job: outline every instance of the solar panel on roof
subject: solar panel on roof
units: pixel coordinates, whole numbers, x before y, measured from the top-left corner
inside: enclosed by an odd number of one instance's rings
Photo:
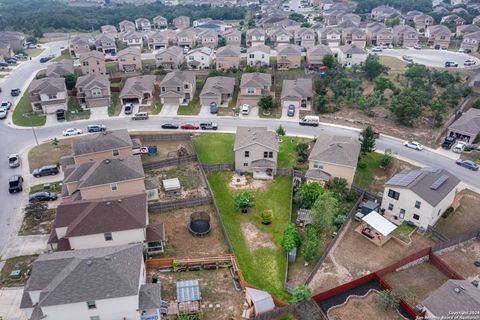
[[[449,177],[445,175],[443,175],[440,177],[435,181],[434,181],[430,187],[431,189],[436,190],[444,183],[448,180]]]
[[[420,176],[422,172],[420,171],[411,171],[405,174],[398,174],[390,179],[390,181],[388,181],[388,184],[404,187],[408,186],[411,183],[419,176]]]

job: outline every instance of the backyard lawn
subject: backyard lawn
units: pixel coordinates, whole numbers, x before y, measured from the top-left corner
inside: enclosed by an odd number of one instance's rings
[[[30,100],[27,92],[25,92],[15,107],[12,117],[14,124],[20,126],[44,126],[46,122],[46,118],[47,117],[33,114],[33,110],[32,109]],[[23,116],[23,114],[30,114],[30,116],[28,117]]]
[[[296,151],[296,145],[300,143],[307,143],[311,142],[311,139],[295,137],[282,136],[282,141],[279,146],[278,161],[278,168],[293,168],[297,166],[297,161],[298,155]]]
[[[120,103],[119,102],[119,93],[112,93],[111,96],[111,104],[108,108],[108,115],[111,116],[117,116],[121,113],[122,107]]]
[[[233,147],[234,143],[235,135],[233,134],[221,133],[208,133],[194,136],[193,140],[200,162],[204,164],[233,163],[234,159]]]
[[[234,196],[242,191],[230,189],[229,184],[233,174],[229,172],[219,172],[209,175],[209,181],[217,203],[223,223],[234,248],[243,276],[248,283],[261,289],[265,290],[278,297],[287,301],[288,297],[283,288],[286,264],[286,256],[281,247],[281,242],[283,235],[283,231],[289,220],[291,201],[291,179],[287,177],[276,177],[272,183],[266,183],[266,187],[259,191],[250,191],[255,200],[255,207],[245,215],[234,208]],[[261,224],[260,212],[270,208],[273,212],[273,219],[270,225]]]

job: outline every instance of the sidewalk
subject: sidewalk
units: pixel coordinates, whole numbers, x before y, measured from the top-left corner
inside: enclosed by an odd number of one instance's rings
[[[27,320],[25,313],[19,308],[23,293],[23,287],[14,287],[10,288],[4,288],[0,289],[0,319],[5,320]]]

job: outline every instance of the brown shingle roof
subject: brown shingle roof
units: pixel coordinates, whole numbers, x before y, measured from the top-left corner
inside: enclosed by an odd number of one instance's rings
[[[244,127],[238,126],[236,133],[234,147],[234,151],[247,146],[254,144],[259,144],[272,149],[273,150],[278,151],[278,140],[275,132],[269,130],[265,127]]]
[[[125,83],[124,87],[122,89],[120,96],[131,95],[142,97],[144,92],[153,92],[154,88],[154,84],[156,80],[156,75],[143,75],[145,76],[140,76],[128,78]]]
[[[352,137],[344,136],[337,136],[322,134],[317,140],[309,156],[309,160],[325,162],[334,164],[347,166],[356,168],[360,149],[360,145],[358,141]]]
[[[102,132],[91,134],[73,142],[72,145],[72,154],[75,156],[100,152],[128,147],[133,147],[132,141],[126,129],[115,130]]]

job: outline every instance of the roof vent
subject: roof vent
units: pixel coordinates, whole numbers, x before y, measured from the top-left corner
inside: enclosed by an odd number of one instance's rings
[[[93,262],[92,260],[87,260],[86,264],[88,265],[86,266],[90,266],[94,263]]]
[[[455,287],[454,290],[454,292],[458,293],[457,294],[461,292],[462,291],[460,287]]]
[[[104,259],[108,261],[111,260],[111,257],[108,255],[107,255],[103,258],[106,258]]]
[[[110,162],[109,158],[108,160],[107,158],[105,161],[106,164],[109,164]]]
[[[106,204],[107,206],[111,206],[111,202],[109,201],[107,201]]]
[[[118,199],[117,201],[118,203],[122,203],[122,199]]]

